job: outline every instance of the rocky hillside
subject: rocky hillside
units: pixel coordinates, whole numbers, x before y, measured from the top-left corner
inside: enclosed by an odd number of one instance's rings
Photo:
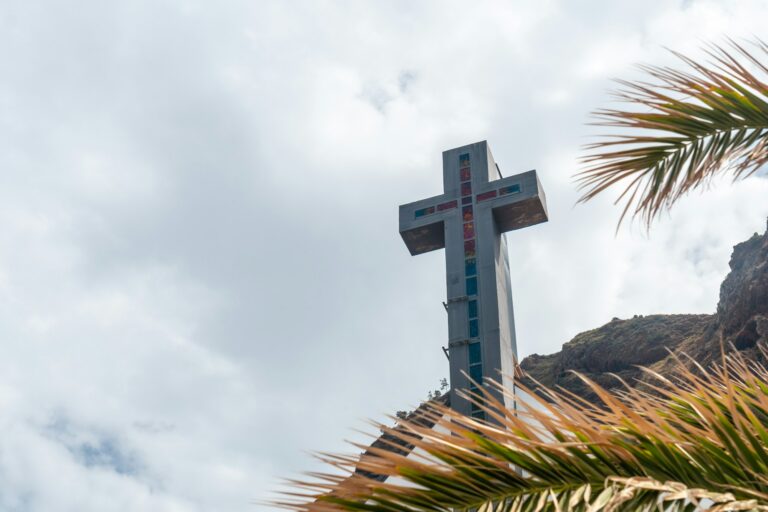
[[[601,327],[580,334],[564,345],[560,352],[543,356],[535,354],[523,360],[521,366],[527,375],[548,386],[561,386],[582,396],[591,395],[578,378],[570,372],[575,370],[610,388],[619,385],[612,372],[631,384],[641,378],[640,365],[663,371],[671,366],[673,362],[668,350],[685,353],[705,364],[719,357],[721,340],[755,359],[762,358],[755,345],[759,342],[768,342],[768,230],[762,235],[756,234],[748,240],[735,246],[730,261],[730,272],[722,284],[716,313],[712,315],[661,315],[639,316],[626,320],[616,319]]]

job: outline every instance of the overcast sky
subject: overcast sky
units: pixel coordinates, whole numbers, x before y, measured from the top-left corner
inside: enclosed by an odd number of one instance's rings
[[[613,235],[619,212],[610,195],[576,208],[573,180],[581,147],[596,130],[585,125],[590,110],[609,104],[610,77],[637,77],[633,62],[670,63],[663,46],[695,53],[702,41],[764,34],[768,6],[764,1],[522,2],[330,2],[153,0],[69,2],[2,0],[0,14],[0,511],[256,511],[281,479],[318,467],[306,452],[347,450],[343,438],[361,439],[366,420],[414,406],[447,375],[444,265],[442,251],[411,258],[397,232],[397,205],[441,193],[441,151],[487,138],[504,176],[536,168],[547,195],[551,222],[510,234],[508,239],[520,355],[553,352],[579,332],[634,314],[713,312],[732,246],[766,227],[768,179],[756,177],[732,186],[727,180],[685,200],[647,234],[630,225]]]

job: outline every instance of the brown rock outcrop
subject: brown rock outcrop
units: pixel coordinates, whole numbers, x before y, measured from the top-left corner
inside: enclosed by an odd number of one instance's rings
[[[641,365],[665,373],[675,362],[669,351],[687,354],[704,365],[720,357],[721,346],[734,347],[748,357],[759,360],[763,357],[756,347],[759,342],[768,343],[768,230],[762,235],[756,234],[748,240],[735,246],[729,264],[731,270],[721,286],[718,306],[715,315],[659,315],[639,316],[624,320],[615,319],[604,326],[580,334],[564,345],[560,352],[544,356],[535,354],[523,360],[521,366],[529,378],[524,380],[525,385],[532,385],[532,378],[548,387],[559,386],[588,398],[594,397],[573,371],[579,372],[608,388],[619,386],[621,382],[610,374],[616,375],[631,385],[642,379]]]

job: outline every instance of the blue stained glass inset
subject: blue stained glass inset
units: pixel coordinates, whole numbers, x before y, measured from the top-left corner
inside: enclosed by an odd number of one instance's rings
[[[501,188],[499,191],[499,194],[503,195],[520,193],[521,189],[520,184],[514,184],[509,186]]]
[[[466,294],[469,296],[477,295],[478,286],[477,281],[477,277],[466,278]]]
[[[463,197],[462,200],[462,204],[464,205],[473,203],[472,202],[472,197],[470,196],[466,197]]]
[[[477,300],[472,300],[468,301],[468,317],[471,318],[476,318],[478,315],[478,305]]]
[[[470,338],[475,338],[479,336],[479,323],[478,319],[473,319],[469,321],[469,334]]]
[[[465,259],[465,276],[469,277],[477,274],[476,269],[476,260],[473,258],[469,259]]]
[[[469,361],[470,365],[476,364],[481,362],[481,343],[471,343],[468,345],[469,349]]]
[[[470,365],[469,372],[470,378],[478,384],[481,385],[483,384],[482,380],[483,376],[482,369],[482,365],[478,364],[476,365]]]
[[[428,208],[423,208],[415,211],[415,218],[423,217],[424,216],[433,214],[435,212],[435,208],[433,207],[426,207]]]

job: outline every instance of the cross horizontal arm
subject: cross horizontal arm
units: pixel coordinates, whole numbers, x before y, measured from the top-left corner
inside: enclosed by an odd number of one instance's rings
[[[444,222],[446,214],[458,208],[458,201],[444,194],[430,198],[399,206],[399,231],[411,255],[416,255],[444,248],[445,242]]]
[[[522,173],[490,182],[484,191],[477,194],[477,203],[488,202],[492,209],[493,215],[500,232],[505,232],[523,228],[547,221],[548,217],[545,196],[535,170]]]

